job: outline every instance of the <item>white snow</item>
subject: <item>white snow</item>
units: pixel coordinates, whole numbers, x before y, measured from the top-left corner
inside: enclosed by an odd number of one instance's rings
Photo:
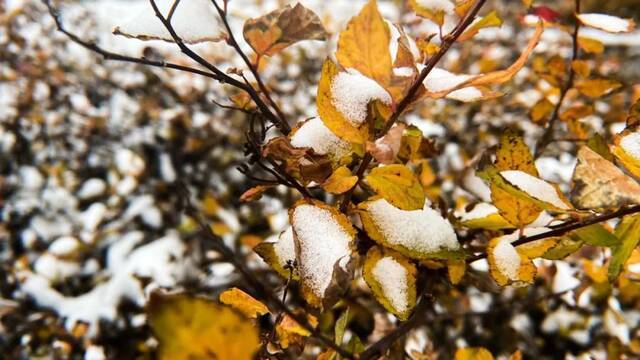
[[[363,75],[355,69],[347,69],[347,71],[338,73],[332,81],[331,86],[332,102],[336,109],[350,121],[353,125],[358,126],[362,124],[366,119],[367,111],[367,106],[369,102],[377,99],[386,104],[390,104],[392,100],[390,95],[375,81]]]
[[[441,68],[434,68],[428,75],[423,82],[429,91],[434,92],[438,92],[450,90],[475,77],[474,75],[462,74],[455,74]],[[452,99],[465,102],[471,102],[480,99],[483,95],[481,91],[474,87],[467,87],[450,92],[446,97]]]
[[[80,266],[75,262],[62,260],[50,254],[45,253],[38,258],[34,264],[33,267],[36,273],[46,278],[51,281],[59,281],[76,274],[80,271]]]
[[[321,119],[317,117],[305,122],[291,137],[291,144],[295,147],[311,147],[317,154],[324,155],[330,155],[336,158],[340,158],[346,155],[350,152],[350,143],[337,136],[326,127]]]
[[[512,185],[518,188],[526,193],[536,199],[550,204],[559,209],[567,210],[571,208],[559,197],[555,188],[547,182],[522,171],[516,170],[507,170],[499,172],[501,176]]]
[[[96,345],[91,345],[86,348],[84,356],[84,360],[105,360],[106,356],[103,347]]]
[[[78,239],[74,237],[70,236],[64,236],[57,239],[49,245],[48,252],[56,256],[66,256],[71,254],[77,250],[80,245],[80,243]]]
[[[91,178],[84,182],[78,191],[77,196],[82,199],[87,199],[102,195],[106,189],[106,183],[102,179],[96,178]]]
[[[555,293],[559,293],[563,292],[568,291],[575,288],[580,285],[580,280],[575,277],[574,275],[576,271],[568,264],[562,261],[556,261],[555,264],[556,269],[556,273],[553,279],[552,290]]]
[[[145,168],[145,164],[143,159],[138,155],[134,152],[130,150],[125,148],[120,148],[115,154],[115,163],[116,167],[121,174],[125,175],[134,176],[138,176],[143,172]]]
[[[453,14],[454,9],[454,5],[451,1],[447,0],[416,0],[416,3],[422,7],[426,8],[432,11],[441,11],[447,14]]]
[[[215,41],[220,38],[222,29],[217,12],[211,2],[207,0],[191,0],[180,2],[171,20],[172,25],[179,37],[187,43],[194,43],[206,41]],[[144,40],[151,39],[160,39],[172,41],[172,37],[160,20],[156,16],[151,5],[148,1],[146,7],[130,19],[123,21],[122,25],[115,28],[114,33],[121,34],[130,37],[136,37]],[[172,0],[156,0],[156,3],[162,15],[166,18],[174,1]]]
[[[393,257],[387,256],[377,261],[372,269],[372,273],[376,280],[380,285],[385,296],[394,308],[400,312],[406,311],[408,307],[408,295],[407,272],[404,266],[396,261]]]
[[[498,209],[491,204],[487,203],[477,203],[471,211],[465,212],[460,216],[460,221],[464,222],[476,219],[479,219],[487,217],[493,214],[498,214]]]
[[[274,251],[279,261],[281,266],[284,267],[289,261],[293,262],[296,258],[295,249],[295,244],[293,235],[293,231],[291,226],[290,226],[278,236],[278,240],[273,246]]]
[[[398,209],[383,199],[378,199],[368,205],[367,211],[386,240],[391,245],[401,246],[411,251],[423,254],[436,252],[440,250],[454,250],[460,247],[455,233],[451,224],[436,211],[425,205],[425,209],[408,211]]]
[[[634,24],[632,20],[619,18],[614,16],[604,14],[590,13],[584,13],[582,14],[577,14],[578,19],[585,25],[613,33],[628,32],[633,30]]]
[[[299,250],[298,266],[301,278],[318,297],[323,298],[325,292],[331,281],[335,264],[341,259],[350,256],[351,252],[349,245],[351,241],[351,237],[334,218],[330,211],[313,205],[303,204],[296,207],[292,216],[292,224]]]
[[[640,161],[640,132],[633,132],[621,138],[619,143],[621,148],[629,155],[635,159]]]
[[[401,77],[408,77],[413,76],[415,71],[413,68],[409,67],[395,67],[397,68],[393,68],[393,71],[394,75]]]
[[[519,279],[519,275],[518,272],[520,268],[520,255],[511,243],[510,239],[502,236],[494,248],[493,255],[496,266],[501,274],[505,275],[508,279],[513,280]]]

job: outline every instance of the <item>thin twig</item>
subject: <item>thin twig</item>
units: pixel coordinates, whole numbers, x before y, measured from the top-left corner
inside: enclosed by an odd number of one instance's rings
[[[623,208],[611,213],[599,215],[579,222],[572,221],[568,221],[567,224],[554,227],[552,230],[535,235],[529,236],[522,236],[511,243],[513,246],[517,246],[543,239],[552,237],[561,236],[571,231],[613,219],[640,212],[640,205]],[[487,253],[482,253],[466,259],[467,263],[470,263],[487,257]]]
[[[452,45],[473,21],[484,4],[487,0],[478,0],[451,32],[444,37],[442,44],[438,52],[433,56],[425,60],[425,65],[405,96],[400,102],[381,132],[379,136],[384,136],[413,101],[417,93],[423,85],[423,81],[447,52]],[[373,159],[373,157],[370,153],[366,153],[356,172],[359,181],[348,191],[343,196],[340,209],[343,213],[347,210],[353,194],[358,184],[362,179],[367,168]]]
[[[575,72],[572,65],[573,61],[578,60],[579,54],[578,38],[580,26],[580,21],[576,16],[574,30],[572,36],[572,55],[571,62],[569,65],[569,74],[567,80],[560,93],[559,99],[553,111],[544,133],[536,147],[534,157],[537,158],[542,154],[548,145],[552,142],[555,124],[559,116],[560,110],[568,92],[573,86],[575,76]],[[581,0],[575,0],[575,12],[577,16],[581,12]]]
[[[228,42],[236,51],[241,57],[253,75],[257,83],[260,90],[264,95],[267,100],[278,116],[280,121],[278,127],[286,136],[291,130],[283,112],[272,98],[269,91],[263,82],[259,73],[258,74],[257,66],[252,63],[241,48],[234,35],[227,18],[226,3],[225,4],[225,9],[221,8],[218,4],[216,0],[211,0],[217,11],[228,33]]]

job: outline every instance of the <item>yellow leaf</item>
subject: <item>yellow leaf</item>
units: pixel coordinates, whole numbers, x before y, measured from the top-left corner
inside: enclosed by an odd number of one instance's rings
[[[447,263],[448,277],[450,281],[453,285],[457,285],[461,281],[464,276],[466,272],[466,260],[448,260]]]
[[[462,18],[465,15],[475,2],[475,0],[456,0],[455,8],[454,10],[456,14],[457,15]]]
[[[445,10],[440,7],[431,7],[425,6],[420,3],[416,0],[409,0],[409,7],[419,16],[428,19],[441,26],[444,24],[444,18],[446,13]]]
[[[238,314],[234,310],[210,300],[184,295],[160,295],[152,292],[151,298],[147,306],[147,313],[150,326],[159,343],[158,359],[176,360],[199,359],[213,358],[223,360],[251,359],[260,346],[258,331],[252,322]]]
[[[597,265],[595,262],[588,259],[583,259],[583,268],[584,272],[590,279],[596,283],[606,283],[608,279],[607,274],[607,267]]]
[[[572,199],[576,206],[581,209],[600,210],[620,207],[626,204],[633,204],[640,203],[640,185],[635,181],[626,175],[609,161],[586,146],[583,146],[579,149],[577,158],[578,162],[575,169],[572,182],[573,182]]]
[[[417,270],[414,264],[400,254],[394,251],[374,246],[367,253],[364,264],[363,271],[363,277],[376,298],[383,306],[387,310],[392,313],[401,320],[407,320],[416,304],[416,280]]]
[[[588,80],[581,80],[577,82],[575,86],[578,91],[584,95],[593,98],[598,98],[602,96],[607,95],[619,88],[623,86],[621,83],[615,80],[607,79],[590,79]]]
[[[530,150],[521,137],[511,130],[507,130],[500,139],[496,153],[496,160],[495,165],[498,170],[520,170],[535,176],[538,174],[533,157]],[[494,206],[500,210],[500,215],[511,224],[522,227],[530,223],[536,219],[542,210],[537,206],[528,201],[519,199],[499,187],[495,184],[491,184],[491,195]]]
[[[583,60],[573,60],[571,66],[575,73],[582,77],[587,77],[590,75],[591,69],[587,61]]]
[[[455,360],[493,360],[494,358],[492,354],[486,349],[481,347],[474,348],[461,348],[456,351],[455,356]]]
[[[511,284],[515,286],[521,286],[533,283],[536,273],[536,268],[532,261],[511,244],[513,240],[517,239],[517,233],[494,238],[490,241],[487,248],[488,261],[491,275],[498,285],[503,286]]]
[[[637,177],[640,178],[640,130],[636,128],[629,128],[614,137],[614,141],[613,154],[624,166],[630,172]]]
[[[550,250],[556,247],[560,243],[560,238],[556,237],[551,237],[549,238],[541,239],[518,246],[517,250],[521,254],[531,259],[541,257]]]
[[[365,144],[369,134],[367,123],[365,122],[359,126],[356,126],[343,115],[335,106],[333,102],[332,87],[333,79],[338,75],[339,70],[335,63],[328,58],[323,65],[320,81],[317,92],[317,101],[318,113],[324,124],[328,128],[337,136],[347,141],[363,145]]]
[[[259,56],[264,55],[272,56],[290,45],[302,40],[324,40],[328,35],[317,15],[312,11],[297,3],[294,8],[288,5],[255,19],[249,19],[244,23],[243,34],[246,41]]]
[[[500,27],[503,22],[499,16],[496,11],[492,11],[480,19],[473,22],[467,29],[458,39],[458,41],[465,41],[470,39],[478,33],[481,29],[491,27]]]
[[[310,332],[299,324],[292,318],[288,315],[285,315],[282,319],[276,326],[276,333],[278,336],[280,346],[285,349],[293,345],[302,346],[305,338],[311,335]],[[310,324],[315,328],[318,323],[317,319],[312,315],[308,314],[307,318]]]
[[[546,124],[550,117],[555,107],[556,106],[547,99],[548,98],[543,98],[536,103],[531,109],[529,115],[532,121],[538,124],[542,125]]]
[[[358,181],[358,177],[353,175],[350,169],[345,166],[341,166],[334,171],[330,177],[326,180],[322,186],[324,190],[330,193],[337,194],[341,194],[351,189]]]
[[[580,48],[581,49],[587,53],[598,54],[602,53],[604,51],[604,47],[603,43],[598,40],[590,38],[582,37],[578,37],[578,44]]]
[[[375,168],[365,177],[366,182],[381,196],[390,203],[403,210],[411,210],[422,209],[425,199],[424,190],[415,174],[406,166],[399,164],[392,164]]]
[[[488,203],[479,203],[470,211],[463,213],[460,218],[460,221],[462,225],[468,228],[476,229],[477,228],[491,230],[497,230],[511,228],[515,227],[500,215],[498,208]]]
[[[299,278],[297,270],[293,266],[295,259],[295,246],[292,228],[289,227],[279,235],[277,242],[263,242],[255,246],[253,250],[281,276],[286,279],[292,278],[294,280],[298,280]]]
[[[232,288],[221,293],[219,299],[221,303],[228,305],[242,313],[249,318],[255,318],[269,313],[269,309],[262,303],[243,291],[237,288]]]
[[[357,70],[365,76],[375,80],[385,88],[389,83],[392,70],[392,61],[389,46],[391,33],[387,24],[380,14],[375,0],[370,0],[362,9],[359,14],[350,20],[345,30],[341,32],[338,42],[336,56],[339,63],[345,68],[352,68]]]

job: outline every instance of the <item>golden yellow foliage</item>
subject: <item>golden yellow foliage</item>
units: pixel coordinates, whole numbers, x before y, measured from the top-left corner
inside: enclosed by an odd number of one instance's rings
[[[221,293],[219,299],[221,303],[228,305],[242,313],[249,318],[256,318],[270,312],[266,305],[257,300],[250,295],[239,289],[234,287]]]
[[[399,208],[405,210],[411,210],[422,209],[425,200],[425,196],[423,188],[415,174],[409,168],[404,165],[398,164],[393,164],[374,168],[365,178],[366,182],[381,196],[390,203]]]

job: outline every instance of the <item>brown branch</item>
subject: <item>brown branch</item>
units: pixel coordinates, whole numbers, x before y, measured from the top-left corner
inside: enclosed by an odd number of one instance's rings
[[[578,36],[580,27],[580,20],[576,17],[575,21],[576,21],[572,37],[572,55],[571,62],[569,65],[569,74],[567,80],[560,93],[559,99],[553,111],[544,133],[536,147],[534,158],[538,158],[543,153],[546,148],[553,140],[554,127],[559,116],[560,110],[568,92],[573,86],[575,76],[575,72],[571,63],[579,58]],[[581,5],[581,0],[575,0],[575,11],[576,15],[580,13]]]
[[[178,182],[178,186],[185,213],[195,220],[201,232],[207,236],[216,250],[220,252],[223,258],[231,263],[240,273],[258,298],[264,299],[272,306],[286,314],[311,333],[311,337],[317,340],[323,345],[334,350],[343,357],[349,359],[354,359],[353,354],[335,343],[330,339],[325,336],[311,324],[305,316],[294,312],[279,298],[267,288],[259,279],[255,277],[251,269],[248,268],[243,260],[236,255],[232,249],[227,246],[221,238],[214,234],[207,222],[202,215],[192,203],[189,188],[182,182]]]
[[[272,98],[269,91],[263,82],[259,73],[258,74],[257,66],[252,63],[241,48],[235,37],[227,19],[226,4],[224,9],[219,6],[216,0],[211,0],[217,11],[228,33],[228,42],[236,51],[241,57],[253,75],[257,83],[259,88],[271,106],[276,112],[280,120],[278,128],[286,135],[290,132],[291,129],[284,114],[277,104]]]
[[[517,246],[529,243],[535,241],[552,237],[561,236],[572,231],[616,218],[640,212],[640,205],[623,208],[611,213],[607,214],[598,215],[580,222],[576,222],[571,220],[564,224],[555,227],[551,230],[546,232],[531,236],[522,236],[512,243],[513,246]],[[487,253],[482,253],[466,259],[467,264],[487,257]]]
[[[487,0],[478,0],[451,32],[444,36],[442,44],[438,52],[433,56],[425,61],[425,65],[403,99],[402,99],[379,135],[383,137],[414,100],[415,96],[423,85],[422,84],[425,79],[451,47],[473,21],[484,4]],[[356,172],[359,181],[348,191],[343,196],[340,208],[342,212],[346,211],[356,188],[361,180],[367,168],[373,159],[373,157],[370,153],[366,153]]]

